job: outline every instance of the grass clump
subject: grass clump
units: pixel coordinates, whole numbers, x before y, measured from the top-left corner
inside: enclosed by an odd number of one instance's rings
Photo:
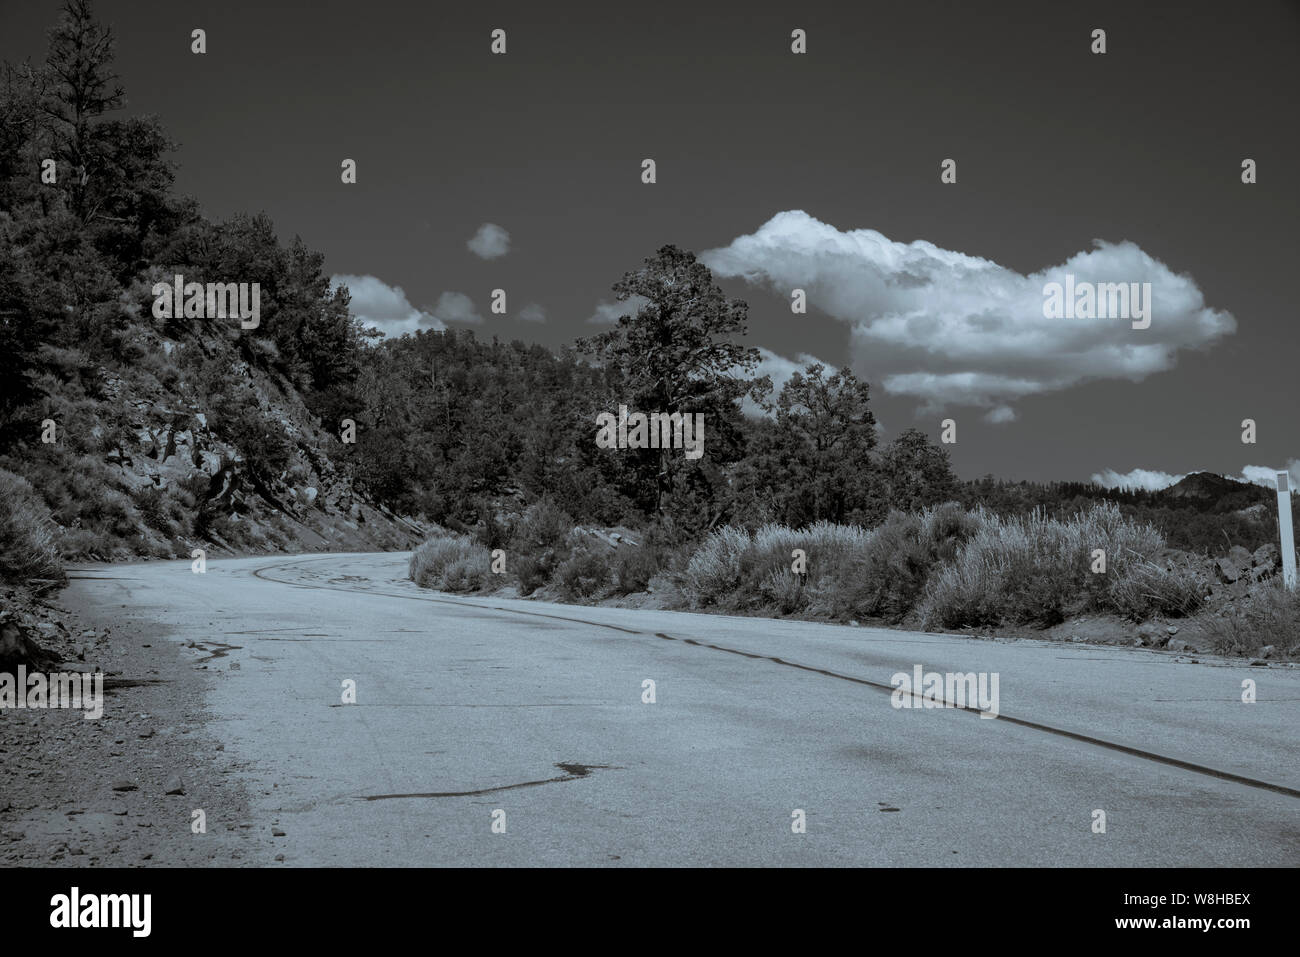
[[[1215,651],[1225,654],[1255,654],[1268,645],[1279,655],[1290,656],[1300,653],[1300,590],[1287,590],[1279,576],[1246,596],[1236,600],[1218,614],[1206,614],[1200,622],[1202,633]]]
[[[60,552],[56,544],[56,527],[48,508],[27,480],[8,470],[0,469],[0,580],[8,582],[22,582],[35,577],[63,581],[65,577]]]

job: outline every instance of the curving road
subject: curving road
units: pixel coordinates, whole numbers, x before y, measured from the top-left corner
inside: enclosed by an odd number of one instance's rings
[[[447,596],[419,589],[406,580],[404,553],[217,560],[196,576],[187,562],[94,566],[70,585],[69,596],[92,614],[127,613],[201,649],[215,677],[206,686],[207,731],[223,744],[253,799],[252,826],[274,821],[285,833],[275,841],[289,865],[911,865],[1294,866],[1300,862],[1300,669],[1255,667],[1140,650],[1027,641],[1005,642],[797,622]],[[895,709],[889,695],[892,674],[923,671],[998,673],[1000,719],[955,709]],[[1256,682],[1258,701],[1242,703],[1242,682]],[[792,832],[795,809],[805,812],[806,833]],[[355,682],[356,704],[342,702],[347,680]],[[655,703],[642,701],[645,679],[654,681]],[[1105,812],[1105,833],[1094,833],[1095,811]]]

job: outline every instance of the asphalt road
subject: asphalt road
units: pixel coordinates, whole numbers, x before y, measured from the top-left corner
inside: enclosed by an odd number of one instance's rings
[[[199,576],[183,561],[81,569],[69,592],[83,607],[151,622],[208,664],[207,729],[238,762],[256,827],[276,821],[286,865],[443,865],[1294,866],[1300,862],[1300,669],[1258,667],[1135,649],[986,640],[786,621],[446,596],[405,581],[405,553],[216,560]],[[999,720],[956,709],[897,709],[890,703],[891,676],[920,664],[925,671],[999,674]],[[1246,679],[1256,682],[1258,701],[1241,701]],[[643,702],[645,679],[655,681],[655,703]],[[347,680],[355,682],[355,704],[342,702]],[[796,809],[804,811],[806,833],[792,829]],[[1105,813],[1105,833],[1095,831],[1098,810]]]

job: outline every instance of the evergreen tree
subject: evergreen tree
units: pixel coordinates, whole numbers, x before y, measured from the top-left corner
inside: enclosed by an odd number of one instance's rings
[[[706,415],[705,455],[696,462],[686,460],[681,449],[621,450],[632,462],[647,510],[659,516],[671,511],[692,525],[710,525],[719,519],[725,468],[743,453],[738,401],[763,386],[751,379],[759,353],[732,340],[746,333],[747,305],[741,299],[728,299],[714,282],[711,273],[692,253],[667,245],[612,286],[618,301],[645,301],[634,315],[623,315],[613,329],[579,343],[579,349],[616,373],[621,392],[607,396],[609,404],[603,411],[616,411],[617,404],[627,405],[630,411]]]

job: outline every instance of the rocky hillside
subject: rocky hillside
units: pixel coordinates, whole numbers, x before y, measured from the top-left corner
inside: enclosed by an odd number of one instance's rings
[[[96,370],[102,399],[121,414],[90,426],[90,445],[100,448],[110,487],[119,491],[136,533],[95,542],[77,550],[86,557],[110,559],[135,554],[187,557],[196,546],[222,552],[399,549],[410,547],[422,532],[419,525],[367,500],[331,458],[330,447],[342,447],[310,414],[290,383],[237,361],[231,367],[237,388],[250,390],[269,427],[277,432],[285,459],[274,473],[255,467],[248,454],[215,427],[210,413],[181,380],[173,390],[107,368]],[[186,345],[162,339],[157,345],[169,357]]]
[[[155,117],[113,117],[126,103],[112,65],[113,36],[84,3],[70,3],[51,37],[45,64],[11,66],[0,74],[0,484],[6,503],[0,510],[0,581],[58,580],[60,560],[110,560],[134,557],[188,558],[196,547],[216,553],[405,548],[419,537],[419,526],[376,504],[357,474],[366,457],[340,440],[339,425],[348,416],[366,423],[358,389],[368,338],[350,314],[347,291],[331,289],[322,258],[298,239],[285,243],[268,217],[240,215],[220,224],[206,217],[195,199],[175,194],[171,143]],[[213,289],[238,289],[238,317],[216,308]]]
[[[0,459],[0,467],[28,482],[35,496],[48,507],[53,544],[65,560],[119,560],[133,557],[188,558],[196,547],[215,555],[283,551],[395,549],[410,547],[421,535],[420,525],[374,503],[356,487],[347,467],[336,460],[347,448],[326,429],[285,374],[252,365],[221,340],[195,336],[176,340],[144,325],[132,328],[128,348],[144,360],[132,365],[72,348],[43,347],[45,365],[39,384],[45,395],[33,424],[38,440],[16,443]]]

